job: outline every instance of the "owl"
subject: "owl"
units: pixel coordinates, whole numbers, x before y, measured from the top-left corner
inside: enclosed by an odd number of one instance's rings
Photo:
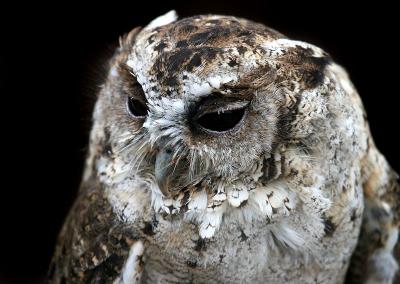
[[[88,154],[82,183],[75,203],[62,228],[49,272],[49,283],[344,283],[390,283],[394,281],[398,267],[395,257],[399,223],[400,192],[396,174],[374,145],[361,100],[343,68],[336,64],[328,54],[314,45],[290,39],[280,33],[261,24],[235,17],[214,15],[195,16],[178,20],[175,12],[171,11],[142,28],[136,28],[120,39],[120,45],[110,61],[107,77],[99,92],[94,109]]]

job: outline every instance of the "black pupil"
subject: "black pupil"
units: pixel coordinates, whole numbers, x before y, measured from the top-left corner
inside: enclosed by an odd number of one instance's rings
[[[200,117],[197,121],[197,123],[206,129],[214,131],[221,132],[226,131],[233,128],[239,123],[243,116],[245,111],[245,107],[240,109],[232,110],[218,113],[216,112],[208,113]]]
[[[146,116],[147,114],[148,109],[147,107],[144,103],[137,99],[130,97],[128,100],[128,108],[131,114],[138,117]]]

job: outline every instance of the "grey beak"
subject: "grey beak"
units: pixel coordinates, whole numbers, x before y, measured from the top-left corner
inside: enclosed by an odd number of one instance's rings
[[[155,178],[160,190],[164,196],[169,197],[171,192],[169,190],[172,183],[174,167],[173,158],[173,151],[169,148],[163,148],[156,154],[155,169]]]

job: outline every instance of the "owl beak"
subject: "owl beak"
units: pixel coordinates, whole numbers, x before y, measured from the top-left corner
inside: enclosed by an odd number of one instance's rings
[[[169,148],[163,148],[156,154],[155,169],[155,178],[160,190],[164,196],[169,197],[171,193],[169,190],[171,186],[171,183],[173,179],[174,166],[173,159],[173,151]]]

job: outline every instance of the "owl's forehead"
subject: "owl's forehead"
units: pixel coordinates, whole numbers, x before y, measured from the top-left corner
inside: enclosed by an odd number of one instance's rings
[[[267,65],[268,58],[265,47],[267,43],[283,38],[281,34],[260,24],[245,20],[226,16],[198,16],[181,20],[160,27],[143,29],[138,35],[132,49],[127,63],[132,69],[133,73],[149,98],[168,97],[172,98],[194,96],[201,96],[219,89],[226,85],[241,85],[242,77],[256,69]]]

